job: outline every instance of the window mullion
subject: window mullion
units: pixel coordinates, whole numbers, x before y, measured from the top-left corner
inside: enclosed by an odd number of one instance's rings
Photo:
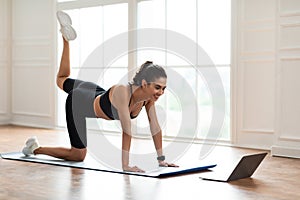
[[[138,13],[137,12],[138,0],[132,0],[128,2],[128,80],[131,80],[132,78],[133,73],[131,73],[137,66],[137,50],[136,52],[137,44],[137,32],[133,30],[137,30],[137,17]],[[132,121],[132,128],[133,132],[137,132],[137,123],[134,119],[134,121]]]

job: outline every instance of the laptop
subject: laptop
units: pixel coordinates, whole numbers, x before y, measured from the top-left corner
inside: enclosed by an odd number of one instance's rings
[[[243,156],[232,172],[229,172],[227,175],[226,173],[218,174],[211,172],[207,174],[207,173],[200,177],[201,179],[206,180],[214,181],[227,182],[245,178],[251,177],[258,167],[267,154],[268,153],[257,153],[259,154],[255,154]]]

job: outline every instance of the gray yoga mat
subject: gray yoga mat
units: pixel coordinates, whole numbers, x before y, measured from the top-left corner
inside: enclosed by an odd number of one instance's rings
[[[216,166],[215,164],[204,165],[200,163],[196,164],[192,164],[178,167],[158,167],[155,169],[143,173],[125,172],[120,169],[113,169],[105,166],[94,159],[91,155],[87,154],[86,158],[83,162],[79,162],[67,161],[44,155],[30,156],[25,156],[20,152],[11,152],[7,153],[2,153],[0,154],[3,159],[6,159],[18,161],[32,162],[36,163],[53,165],[66,167],[79,168],[83,169],[100,171],[105,172],[116,173],[141,176],[157,178],[166,177],[183,174],[193,173],[207,170]]]

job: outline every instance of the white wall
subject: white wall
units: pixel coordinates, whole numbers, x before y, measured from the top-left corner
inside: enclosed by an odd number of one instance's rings
[[[55,54],[56,44],[56,26],[55,19],[56,2],[52,0],[12,0],[12,43],[11,88],[11,110],[12,114],[11,123],[42,127],[53,127],[55,124],[55,72],[56,58]]]
[[[235,85],[233,87],[236,108],[233,119],[236,122],[235,127],[234,143],[239,146],[259,148],[272,149],[272,155],[282,155],[294,157],[300,157],[300,128],[298,124],[300,123],[300,80],[298,76],[300,72],[300,1],[296,0],[242,0],[237,2],[237,53],[233,76]]]
[[[299,79],[300,71],[300,0],[282,0],[278,2],[277,25],[277,49],[276,84],[277,94],[275,128],[276,126],[275,142],[272,148],[273,155],[297,157],[300,158],[300,77]]]
[[[9,122],[10,120],[10,21],[10,14],[11,14],[10,10],[11,4],[10,6],[11,1],[7,0],[0,0],[0,22],[1,26],[0,33],[0,124],[5,124]]]
[[[233,98],[236,98],[236,111],[235,115],[236,127],[235,143],[241,146],[249,146],[269,149],[273,143],[274,134],[275,98],[275,86],[276,46],[276,1],[272,0],[243,0],[237,2],[237,38],[232,38],[237,40],[237,59],[234,67],[235,73],[233,77],[236,81],[234,86],[235,92]]]

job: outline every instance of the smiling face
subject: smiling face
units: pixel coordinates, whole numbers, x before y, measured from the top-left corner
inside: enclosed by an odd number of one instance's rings
[[[150,99],[154,101],[157,101],[160,96],[164,94],[164,90],[166,89],[166,85],[167,79],[163,77],[159,77],[161,78],[157,78],[152,82],[148,83],[144,82],[144,84],[148,85],[146,86],[147,90],[147,94],[148,94]]]

